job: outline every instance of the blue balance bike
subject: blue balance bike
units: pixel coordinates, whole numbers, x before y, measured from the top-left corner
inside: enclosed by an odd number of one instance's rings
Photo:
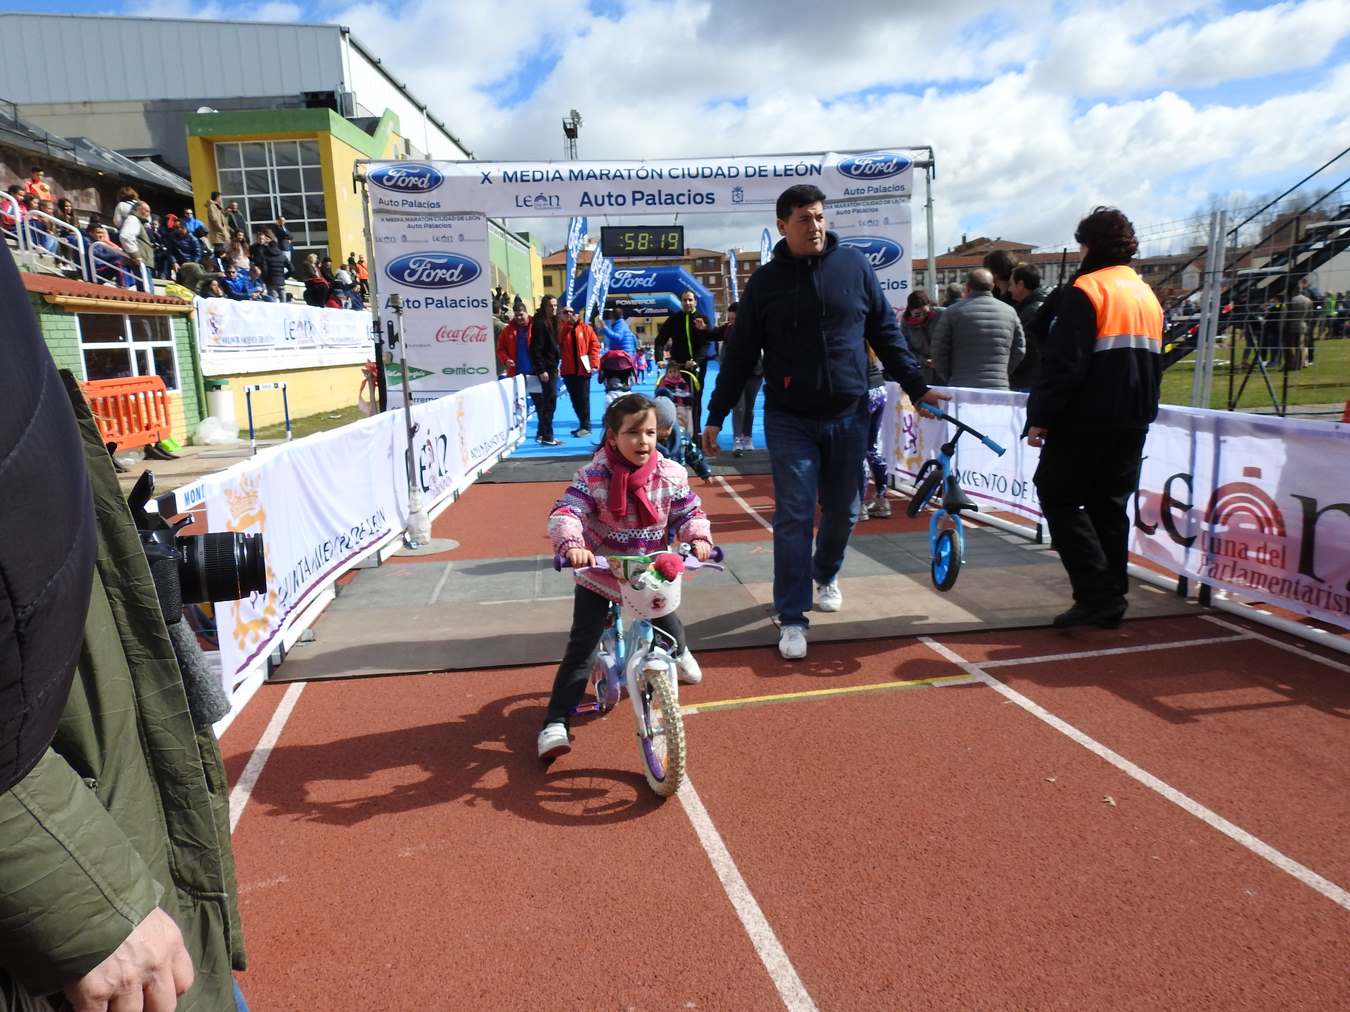
[[[961,512],[978,512],[978,506],[963,492],[954,469],[956,444],[962,434],[968,432],[1001,457],[1007,451],[990,438],[943,412],[929,411],[931,415],[956,427],[956,434],[941,446],[938,459],[930,459],[924,462],[915,478],[916,489],[906,509],[907,516],[915,518],[942,488],[941,505],[935,508],[930,521],[929,539],[931,560],[930,569],[932,582],[939,591],[948,591],[955,583],[964,559],[964,542]]]

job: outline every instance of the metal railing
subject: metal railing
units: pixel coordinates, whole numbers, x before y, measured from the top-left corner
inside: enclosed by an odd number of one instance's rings
[[[24,230],[22,226],[23,210],[19,201],[11,194],[5,192],[0,194],[0,235],[6,240],[14,243],[18,249],[23,250],[27,249],[24,237]]]
[[[84,279],[96,283],[109,283],[125,288],[134,288],[153,294],[154,289],[149,266],[143,263],[138,265],[121,247],[111,243],[91,242],[82,265]]]
[[[154,292],[151,264],[137,264],[116,242],[100,243],[90,241],[82,229],[46,212],[26,209],[12,194],[0,192],[0,238],[14,245],[18,250],[42,257],[49,256],[79,273],[81,278],[92,283],[109,283],[150,293]]]
[[[81,228],[40,210],[29,210],[24,213],[24,225],[22,229],[26,236],[26,249],[40,255],[50,255],[83,272],[86,241]]]

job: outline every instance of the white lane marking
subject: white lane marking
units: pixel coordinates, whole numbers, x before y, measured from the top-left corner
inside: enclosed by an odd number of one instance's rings
[[[305,683],[296,681],[289,686],[266,728],[230,796],[230,831],[234,831],[239,821],[263,770],[303,690]]]
[[[1134,779],[1234,841],[1345,909],[1350,911],[1350,892],[1289,857],[1136,765],[987,673],[977,664],[967,661],[945,646],[923,635],[919,640],[938,654],[977,678],[1006,698]]]
[[[1350,666],[1297,646],[1251,630],[1211,615],[1201,616],[1204,621],[1236,631],[1286,651],[1320,663],[1341,672],[1350,673]]]
[[[1069,660],[1076,660],[1190,647],[1236,642],[1252,638],[1244,633],[1237,635],[1113,648],[1105,648],[1098,650],[1035,656],[1022,658],[987,660],[978,663],[984,668],[1004,667]]]
[[[453,562],[447,562],[437,583],[427,602],[428,606],[435,605],[449,577],[453,567]]]
[[[723,476],[717,475],[716,480],[733,500],[738,504],[765,529],[771,531],[773,530],[772,523],[768,521],[753,507],[732,488]]]
[[[793,1012],[814,1012],[817,1008],[736,866],[690,779],[686,778],[677,795],[727,896],[786,1007]]]

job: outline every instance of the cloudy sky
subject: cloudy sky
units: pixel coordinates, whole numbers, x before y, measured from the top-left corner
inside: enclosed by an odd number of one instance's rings
[[[1183,219],[1218,196],[1240,203],[1285,187],[1350,144],[1350,0],[1290,0],[1283,2],[1164,0],[919,3],[908,0],[722,0],[423,0],[335,2],[321,8],[284,2],[192,4],[191,16],[327,22],[348,25],[480,158],[553,159],[562,157],[561,117],[572,107],[582,111],[580,155],[594,159],[817,151],[931,143],[936,155],[937,246],[944,250],[966,233],[1014,238],[1050,247],[1068,241],[1077,218],[1095,203],[1117,204],[1143,226]],[[7,3],[8,9],[185,16],[181,0],[66,3]],[[689,221],[691,243],[757,247],[758,222],[741,238],[732,222],[717,221],[701,232]],[[1328,186],[1346,177],[1345,158]],[[552,240],[564,229],[534,229]],[[915,247],[923,253],[922,227],[916,226]]]

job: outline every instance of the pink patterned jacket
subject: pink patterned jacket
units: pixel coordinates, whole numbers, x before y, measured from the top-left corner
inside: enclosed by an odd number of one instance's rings
[[[628,503],[622,524],[612,525],[608,505],[611,470],[602,447],[589,464],[578,470],[563,496],[556,501],[549,515],[548,530],[556,554],[583,547],[598,555],[649,554],[668,548],[668,531],[674,531],[679,542],[702,541],[712,545],[710,525],[697,494],[690,488],[686,469],[673,461],[661,458],[647,488],[648,498],[658,514],[658,522],[650,527],[639,526],[635,505]],[[576,583],[615,602],[620,598],[617,578],[603,571],[584,570],[575,573]]]

